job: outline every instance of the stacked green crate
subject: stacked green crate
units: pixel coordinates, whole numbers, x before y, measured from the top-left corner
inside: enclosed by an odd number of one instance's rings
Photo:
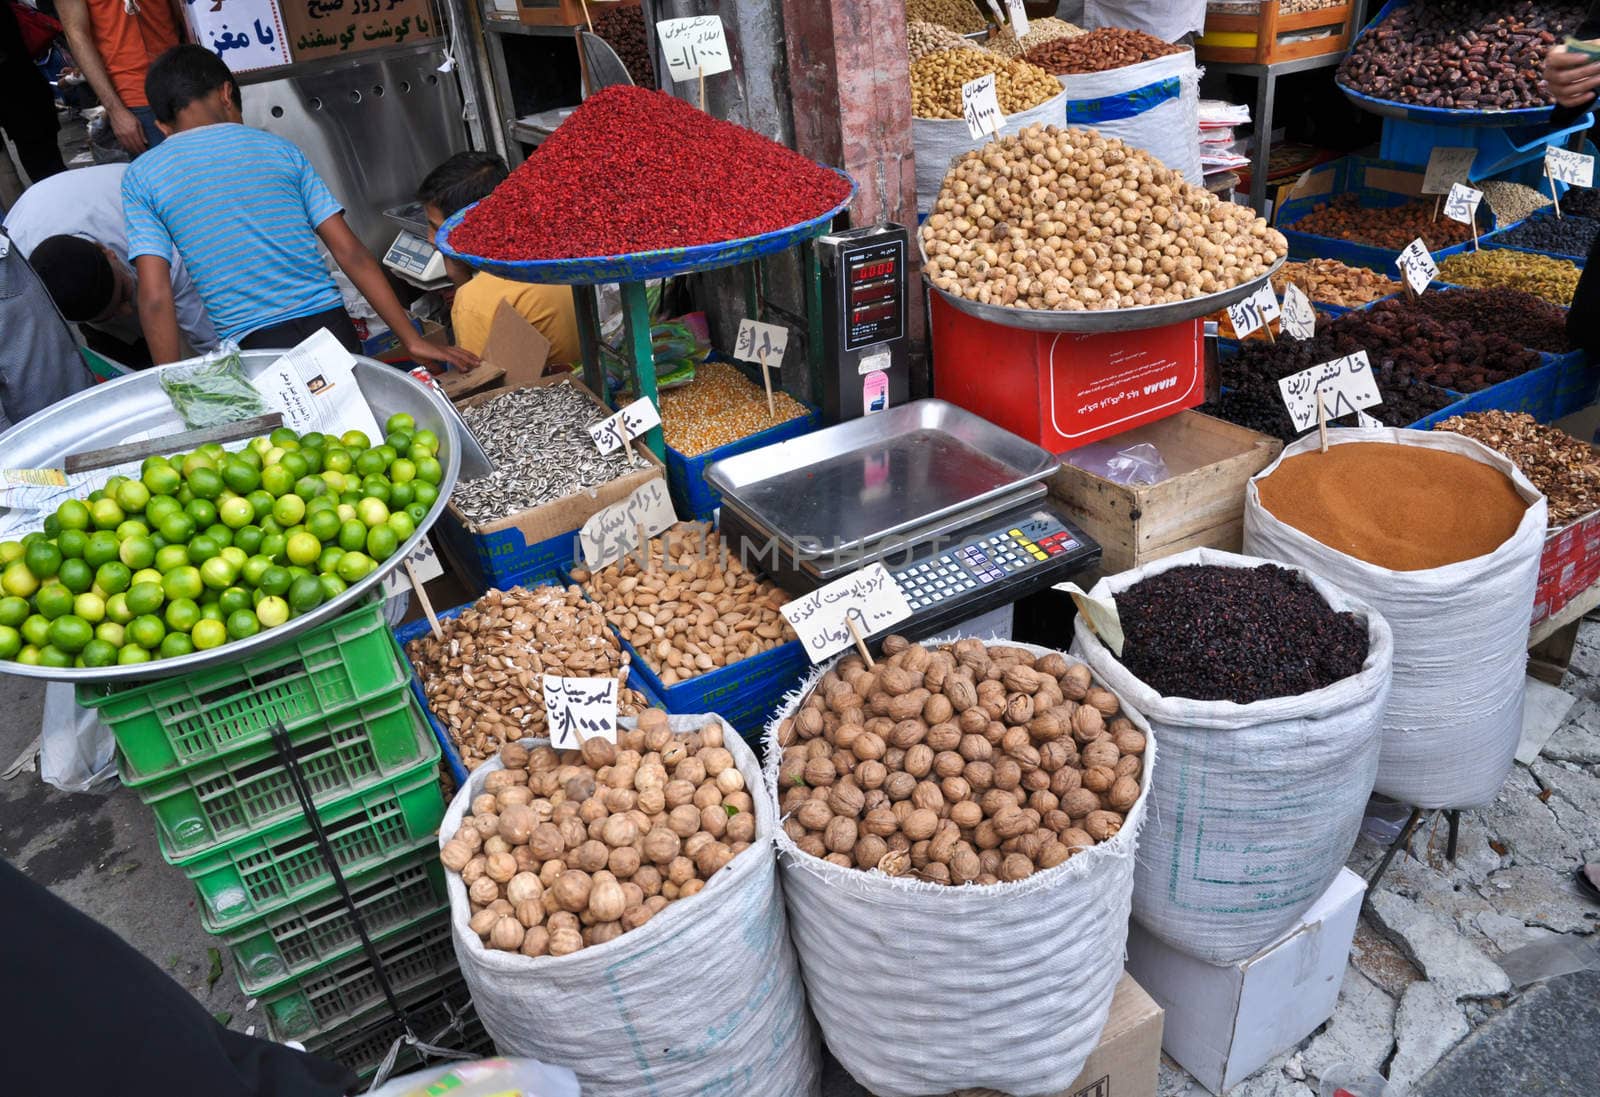
[[[440,750],[409,689],[409,675],[377,603],[371,603],[270,649],[190,676],[125,687],[79,687],[79,703],[98,709],[118,741],[121,778],[154,810],[162,855],[195,883],[203,927],[231,949],[241,990],[262,1003],[271,1037],[325,1049],[364,1073],[378,1065],[369,1053],[393,1012],[271,735],[273,724],[282,723],[331,849],[397,1000],[432,1026],[435,1015],[470,1008],[448,996],[461,982],[450,939],[448,903],[435,837],[445,809],[438,785]]]

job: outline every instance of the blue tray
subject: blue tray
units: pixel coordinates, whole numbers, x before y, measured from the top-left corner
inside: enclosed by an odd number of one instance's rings
[[[850,184],[850,193],[843,202],[818,217],[775,232],[718,243],[618,255],[551,260],[509,261],[470,255],[450,247],[448,237],[477,203],[454,214],[442,224],[433,241],[444,254],[470,266],[511,280],[531,283],[584,285],[617,282],[633,282],[736,265],[785,250],[822,233],[855,197],[857,187],[846,173],[830,167]]]
[[[1542,159],[1546,148],[1553,144],[1563,144],[1566,138],[1590,128],[1595,120],[1593,114],[1584,114],[1575,123],[1560,129],[1552,129],[1548,125],[1497,127],[1459,125],[1445,126],[1413,122],[1405,119],[1388,118],[1384,119],[1380,150],[1383,159],[1424,167],[1435,147],[1468,147],[1478,149],[1467,175],[1468,181],[1480,181],[1496,177],[1521,164]]]
[[[820,411],[807,405],[808,413],[691,458],[668,445],[665,456],[670,494],[675,508],[680,517],[690,520],[710,521],[721,504],[721,496],[705,479],[705,471],[715,461],[798,437],[820,427]],[[564,566],[571,563],[573,556],[569,551]]]

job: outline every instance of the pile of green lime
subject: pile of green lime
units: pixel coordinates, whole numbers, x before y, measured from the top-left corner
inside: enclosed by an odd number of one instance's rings
[[[319,607],[368,574],[410,537],[439,498],[438,437],[403,413],[388,417],[382,442],[374,446],[361,430],[334,436],[281,428],[234,451],[209,443],[191,453],[145,459],[138,479],[115,475],[85,500],[68,500],[44,521],[44,529],[0,544],[0,658],[53,667],[100,667],[177,657],[255,635]]]

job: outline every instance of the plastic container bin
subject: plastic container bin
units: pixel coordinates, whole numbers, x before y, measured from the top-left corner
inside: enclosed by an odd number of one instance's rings
[[[405,673],[393,647],[380,602],[371,602],[265,652],[189,675],[125,687],[102,685],[77,687],[78,704],[97,710],[112,731],[122,754],[123,773],[135,780],[149,780],[266,740],[271,726],[280,721],[292,732],[404,685]]]
[[[441,988],[428,988],[397,996],[418,1038],[437,1046],[473,1051],[480,1059],[494,1056],[495,1048],[475,1014],[464,982],[456,978]],[[342,1062],[365,1080],[372,1077],[398,1039],[405,1034],[405,1024],[384,1005],[333,1032],[303,1040],[309,1052]],[[425,1066],[421,1052],[409,1045],[401,1045],[391,1074],[400,1075]],[[457,1021],[457,1029],[450,1028],[453,1019]]]
[[[1493,178],[1522,164],[1543,158],[1546,148],[1553,144],[1564,147],[1571,136],[1589,129],[1595,123],[1593,114],[1586,113],[1571,125],[1554,129],[1549,122],[1526,125],[1499,127],[1476,125],[1438,125],[1391,117],[1384,117],[1379,155],[1382,159],[1425,168],[1434,147],[1473,148],[1478,151],[1467,174],[1469,182]]]
[[[745,438],[714,449],[698,456],[690,457],[668,446],[665,451],[671,497],[679,517],[688,520],[711,520],[721,504],[721,496],[704,479],[705,469],[713,462],[803,435],[820,427],[820,412],[808,404],[806,415],[771,427]],[[571,567],[573,559],[570,553],[569,558],[562,566],[564,572]]]

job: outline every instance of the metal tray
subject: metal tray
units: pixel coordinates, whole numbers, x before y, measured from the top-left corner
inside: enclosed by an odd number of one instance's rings
[[[437,500],[411,537],[389,558],[334,599],[275,628],[206,651],[134,665],[97,668],[53,668],[0,659],[0,673],[77,682],[100,682],[159,679],[234,660],[277,644],[352,609],[416,548],[446,506],[458,477],[461,453],[446,398],[400,369],[356,355],[355,379],[380,425],[392,413],[409,412],[420,427],[435,430],[441,442],[438,455],[443,471]],[[0,434],[0,467],[21,468],[60,467],[68,454],[114,445],[139,432],[179,433],[186,429],[160,385],[157,369],[130,374],[85,390],[38,413]],[[245,373],[252,377],[276,361],[284,351],[247,349],[240,356]]]
[[[984,304],[951,294],[936,286],[925,270],[922,278],[929,289],[958,311],[1001,326],[1025,330],[1092,334],[1097,333],[1134,331],[1164,326],[1209,315],[1252,294],[1283,266],[1287,257],[1276,262],[1262,277],[1221,292],[1166,304],[1090,311],[1043,310]]]
[[[705,478],[734,507],[789,547],[802,546],[802,551],[845,551],[923,526],[987,501],[1023,490],[1058,467],[1058,460],[1044,449],[942,400],[924,399],[715,462],[706,469]]]

